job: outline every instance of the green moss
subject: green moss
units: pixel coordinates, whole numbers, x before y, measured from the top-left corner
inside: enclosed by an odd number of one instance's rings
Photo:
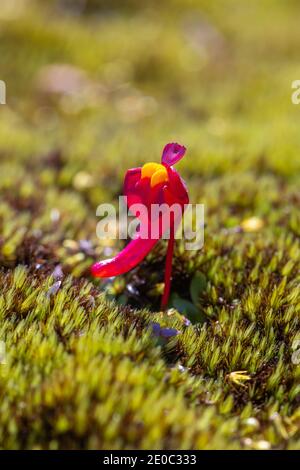
[[[298,50],[298,2],[254,1],[247,5],[235,0],[217,2],[169,0],[161,5],[148,0],[143,7],[135,0],[109,2],[90,0],[78,15],[51,2],[30,1],[15,19],[0,13],[0,79],[7,81],[7,105],[0,107],[0,337],[0,360],[0,448],[81,448],[284,449],[300,448],[299,369],[297,349],[300,319],[299,116],[300,108],[291,104],[291,82],[299,77]],[[171,308],[166,315],[158,311],[162,288],[165,247],[163,241],[136,270],[109,283],[90,279],[89,265],[121,247],[113,241],[99,241],[96,236],[96,206],[103,202],[117,202],[126,168],[159,159],[162,145],[175,139],[189,147],[187,156],[178,166],[189,186],[191,202],[205,204],[206,227],[204,248],[198,252],[185,252],[181,243],[176,244]],[[173,337],[154,336],[153,322],[179,333]],[[70,94],[59,74],[69,74],[81,84]],[[67,68],[46,68],[54,64],[69,64]]]

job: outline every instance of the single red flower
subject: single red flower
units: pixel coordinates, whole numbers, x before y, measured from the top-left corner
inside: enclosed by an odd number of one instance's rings
[[[181,220],[186,205],[189,201],[187,189],[184,181],[172,166],[184,156],[186,148],[176,143],[170,143],[165,146],[162,156],[161,164],[153,162],[147,163],[141,168],[134,168],[127,171],[124,181],[124,194],[127,198],[128,209],[133,208],[135,204],[143,204],[147,209],[147,217],[144,212],[139,214],[140,228],[138,235],[114,258],[95,263],[91,268],[92,275],[96,277],[112,277],[128,272],[140,263],[151,250],[160,238],[168,231],[169,235],[165,274],[165,285],[161,305],[163,309],[167,306],[170,290],[175,231]],[[152,210],[153,205],[164,205],[169,208],[176,205],[179,210],[166,213],[159,213],[154,220]],[[158,230],[153,234],[152,227],[158,223]]]

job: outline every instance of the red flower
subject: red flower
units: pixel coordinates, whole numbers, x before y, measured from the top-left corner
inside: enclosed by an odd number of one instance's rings
[[[132,208],[134,204],[143,204],[147,209],[147,216],[144,212],[139,214],[140,228],[138,236],[134,239],[114,258],[96,263],[91,268],[92,274],[96,277],[113,277],[127,272],[139,264],[168,229],[169,237],[165,276],[165,288],[162,300],[162,308],[166,307],[169,298],[175,230],[181,220],[185,207],[189,200],[187,189],[184,181],[172,166],[184,156],[186,148],[176,143],[170,143],[165,146],[162,156],[162,163],[147,163],[141,168],[134,168],[127,171],[124,182],[124,194],[127,198],[128,209]],[[154,205],[161,205],[166,204],[168,208],[176,204],[180,211],[171,210],[168,214],[160,213],[153,219],[152,209]],[[152,229],[155,224],[159,225],[155,235]],[[148,237],[145,238],[145,231]]]

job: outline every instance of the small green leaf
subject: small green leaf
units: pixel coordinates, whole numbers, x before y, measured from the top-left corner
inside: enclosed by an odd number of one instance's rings
[[[128,297],[124,294],[122,294],[116,299],[116,303],[119,305],[123,305],[123,306],[127,304],[128,300]]]
[[[202,272],[197,272],[194,276],[191,282],[190,287],[190,294],[194,305],[198,305],[199,303],[199,299],[202,292],[205,291],[207,283],[206,278]]]
[[[173,295],[171,299],[171,305],[182,314],[186,316],[192,323],[202,323],[206,320],[202,312],[191,302],[176,295]]]

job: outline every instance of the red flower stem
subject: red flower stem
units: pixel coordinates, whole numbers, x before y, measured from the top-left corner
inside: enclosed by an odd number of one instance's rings
[[[169,298],[171,282],[172,265],[172,261],[174,249],[175,236],[174,233],[174,223],[171,223],[170,232],[170,239],[169,237],[167,252],[165,269],[164,286],[164,290],[161,302],[161,310],[164,310],[167,306]]]

